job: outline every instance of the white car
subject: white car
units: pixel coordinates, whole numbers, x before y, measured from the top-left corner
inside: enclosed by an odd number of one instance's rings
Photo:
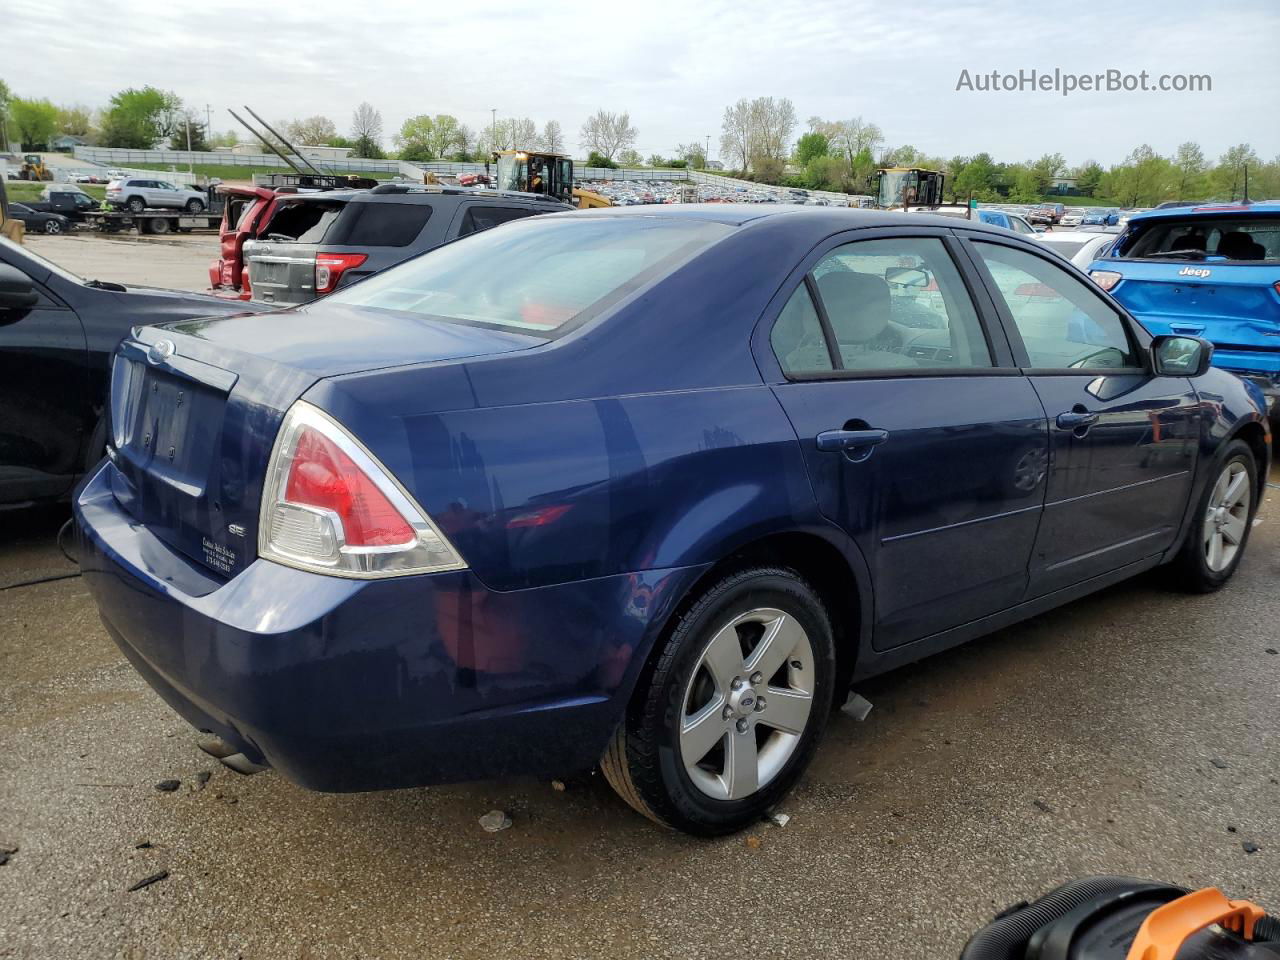
[[[137,214],[148,208],[176,208],[196,215],[206,208],[208,200],[206,194],[202,191],[186,187],[179,187],[165,180],[136,177],[130,177],[108,183],[105,198],[108,205],[127,209]]]
[[[1084,215],[1084,211],[1078,210],[1071,210],[1064,214],[1060,220],[1059,225],[1065,227],[1077,227],[1080,225]]]
[[[1084,271],[1092,261],[1103,255],[1118,238],[1120,233],[1075,230],[1068,232],[1050,232],[1037,235],[1040,242]]]

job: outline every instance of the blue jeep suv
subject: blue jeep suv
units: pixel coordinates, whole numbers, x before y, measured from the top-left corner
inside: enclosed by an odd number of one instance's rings
[[[1089,270],[1094,280],[1129,309],[1152,334],[1188,335],[1206,338],[1215,344],[1213,363],[1256,383],[1270,399],[1273,423],[1280,414],[1275,398],[1280,395],[1280,202],[1242,203],[1165,208],[1134,216],[1108,256],[1094,261]]]

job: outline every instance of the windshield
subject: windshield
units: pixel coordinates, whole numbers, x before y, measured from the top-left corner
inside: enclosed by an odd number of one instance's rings
[[[20,264],[20,258],[24,258],[35,263],[52,274],[72,283],[82,284],[86,282],[84,278],[71,272],[34,252],[30,246],[18,246],[7,239],[0,237],[0,248],[6,255],[13,254],[2,259],[14,264]],[[16,208],[18,205],[10,203],[10,209]]]
[[[504,190],[518,191],[522,189],[521,178],[523,164],[517,161],[517,156],[508,154],[499,156],[497,162],[497,189]]]
[[[908,179],[911,175],[911,171],[882,171],[880,180],[878,201],[880,206],[888,207],[902,204]]]
[[[1127,259],[1198,259],[1221,258],[1238,262],[1280,262],[1280,214],[1271,215],[1165,218],[1135,225],[1121,246],[1120,257]]]
[[[1045,240],[1050,249],[1064,257],[1069,259],[1085,247],[1085,241],[1051,241]]]
[[[469,236],[369,278],[329,298],[336,302],[428,315],[451,320],[548,333],[620,300],[624,295],[667,272],[733,229],[713,222],[653,217],[554,218],[532,218]]]

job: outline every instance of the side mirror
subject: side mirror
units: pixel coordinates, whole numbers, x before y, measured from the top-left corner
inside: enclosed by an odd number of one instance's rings
[[[1214,348],[1209,341],[1196,337],[1177,335],[1162,335],[1154,338],[1150,347],[1153,369],[1158,376],[1196,377],[1205,373],[1210,365]]]
[[[23,309],[30,308],[38,302],[38,296],[30,279],[21,271],[5,263],[0,263],[0,310]]]
[[[906,267],[890,267],[885,270],[884,277],[886,282],[901,286],[914,287],[927,287],[930,282],[930,275],[925,269]]]

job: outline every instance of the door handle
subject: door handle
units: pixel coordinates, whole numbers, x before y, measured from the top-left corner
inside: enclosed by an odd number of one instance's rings
[[[855,430],[837,429],[822,432],[817,435],[816,442],[818,450],[827,452],[844,451],[852,457],[855,453],[863,453],[858,459],[864,459],[872,452],[871,448],[885,441],[889,435],[888,431],[880,429],[861,429]]]
[[[1097,422],[1100,414],[1089,412],[1078,404],[1072,411],[1059,414],[1056,419],[1056,423],[1059,429],[1076,431],[1085,430]]]

